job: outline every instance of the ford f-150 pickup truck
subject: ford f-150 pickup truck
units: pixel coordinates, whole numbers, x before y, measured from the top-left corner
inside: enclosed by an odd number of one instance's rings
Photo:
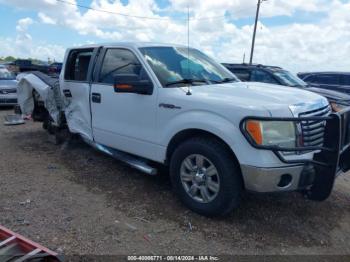
[[[349,130],[349,109],[333,114],[326,98],[307,91],[258,83],[241,82],[224,67],[198,50],[183,46],[143,43],[117,43],[113,44],[92,45],[67,49],[63,67],[58,82],[52,83],[41,73],[19,76],[19,101],[22,111],[27,112],[33,109],[32,90],[36,91],[41,96],[49,115],[45,120],[44,127],[54,132],[59,132],[66,126],[71,133],[79,134],[87,143],[108,154],[124,161],[130,165],[149,174],[157,174],[156,166],[160,163],[168,167],[174,190],[181,200],[191,209],[203,215],[213,216],[226,214],[238,206],[244,191],[269,192],[299,191],[312,200],[323,201],[330,195],[336,176],[350,169]]]

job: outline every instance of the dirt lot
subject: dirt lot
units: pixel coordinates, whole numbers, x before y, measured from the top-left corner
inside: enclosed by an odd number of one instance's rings
[[[210,219],[194,214],[181,205],[171,191],[169,180],[166,175],[151,177],[134,170],[90,148],[78,140],[59,147],[51,143],[39,123],[26,122],[26,125],[10,127],[0,126],[0,224],[24,235],[58,252],[68,254],[236,254],[350,254],[350,176],[344,176],[338,179],[334,192],[330,199],[322,203],[317,203],[305,200],[297,193],[278,195],[246,195],[240,208],[227,218],[221,219]],[[8,110],[0,110],[1,123],[4,115],[12,112]]]

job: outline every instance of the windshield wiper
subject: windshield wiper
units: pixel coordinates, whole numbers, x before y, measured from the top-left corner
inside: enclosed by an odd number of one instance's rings
[[[219,81],[215,80],[208,80],[215,83],[223,83],[234,82],[232,81],[236,82],[237,80],[234,78],[224,78],[224,79]]]
[[[171,82],[165,84],[166,87],[178,84],[188,84],[192,85],[197,82],[198,83],[207,83],[207,81],[206,80],[196,79],[184,79],[180,80]]]

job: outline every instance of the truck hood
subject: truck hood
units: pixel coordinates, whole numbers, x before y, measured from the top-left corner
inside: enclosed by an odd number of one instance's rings
[[[15,80],[0,80],[0,89],[5,89],[16,88],[17,86],[17,81]]]
[[[232,105],[232,104],[243,107],[263,107],[271,113],[275,111],[281,110],[285,111],[287,108],[289,112],[291,106],[307,107],[307,105],[328,104],[327,100],[323,97],[315,93],[299,89],[276,85],[252,82],[239,82],[235,83],[231,83],[215,85],[201,86],[195,86],[191,87],[192,95],[201,98],[205,101],[212,100],[217,103],[226,103]]]

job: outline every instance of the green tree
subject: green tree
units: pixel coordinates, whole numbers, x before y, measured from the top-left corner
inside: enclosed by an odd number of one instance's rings
[[[4,61],[7,62],[11,62],[15,60],[16,60],[16,58],[12,56],[8,56],[4,58]]]

